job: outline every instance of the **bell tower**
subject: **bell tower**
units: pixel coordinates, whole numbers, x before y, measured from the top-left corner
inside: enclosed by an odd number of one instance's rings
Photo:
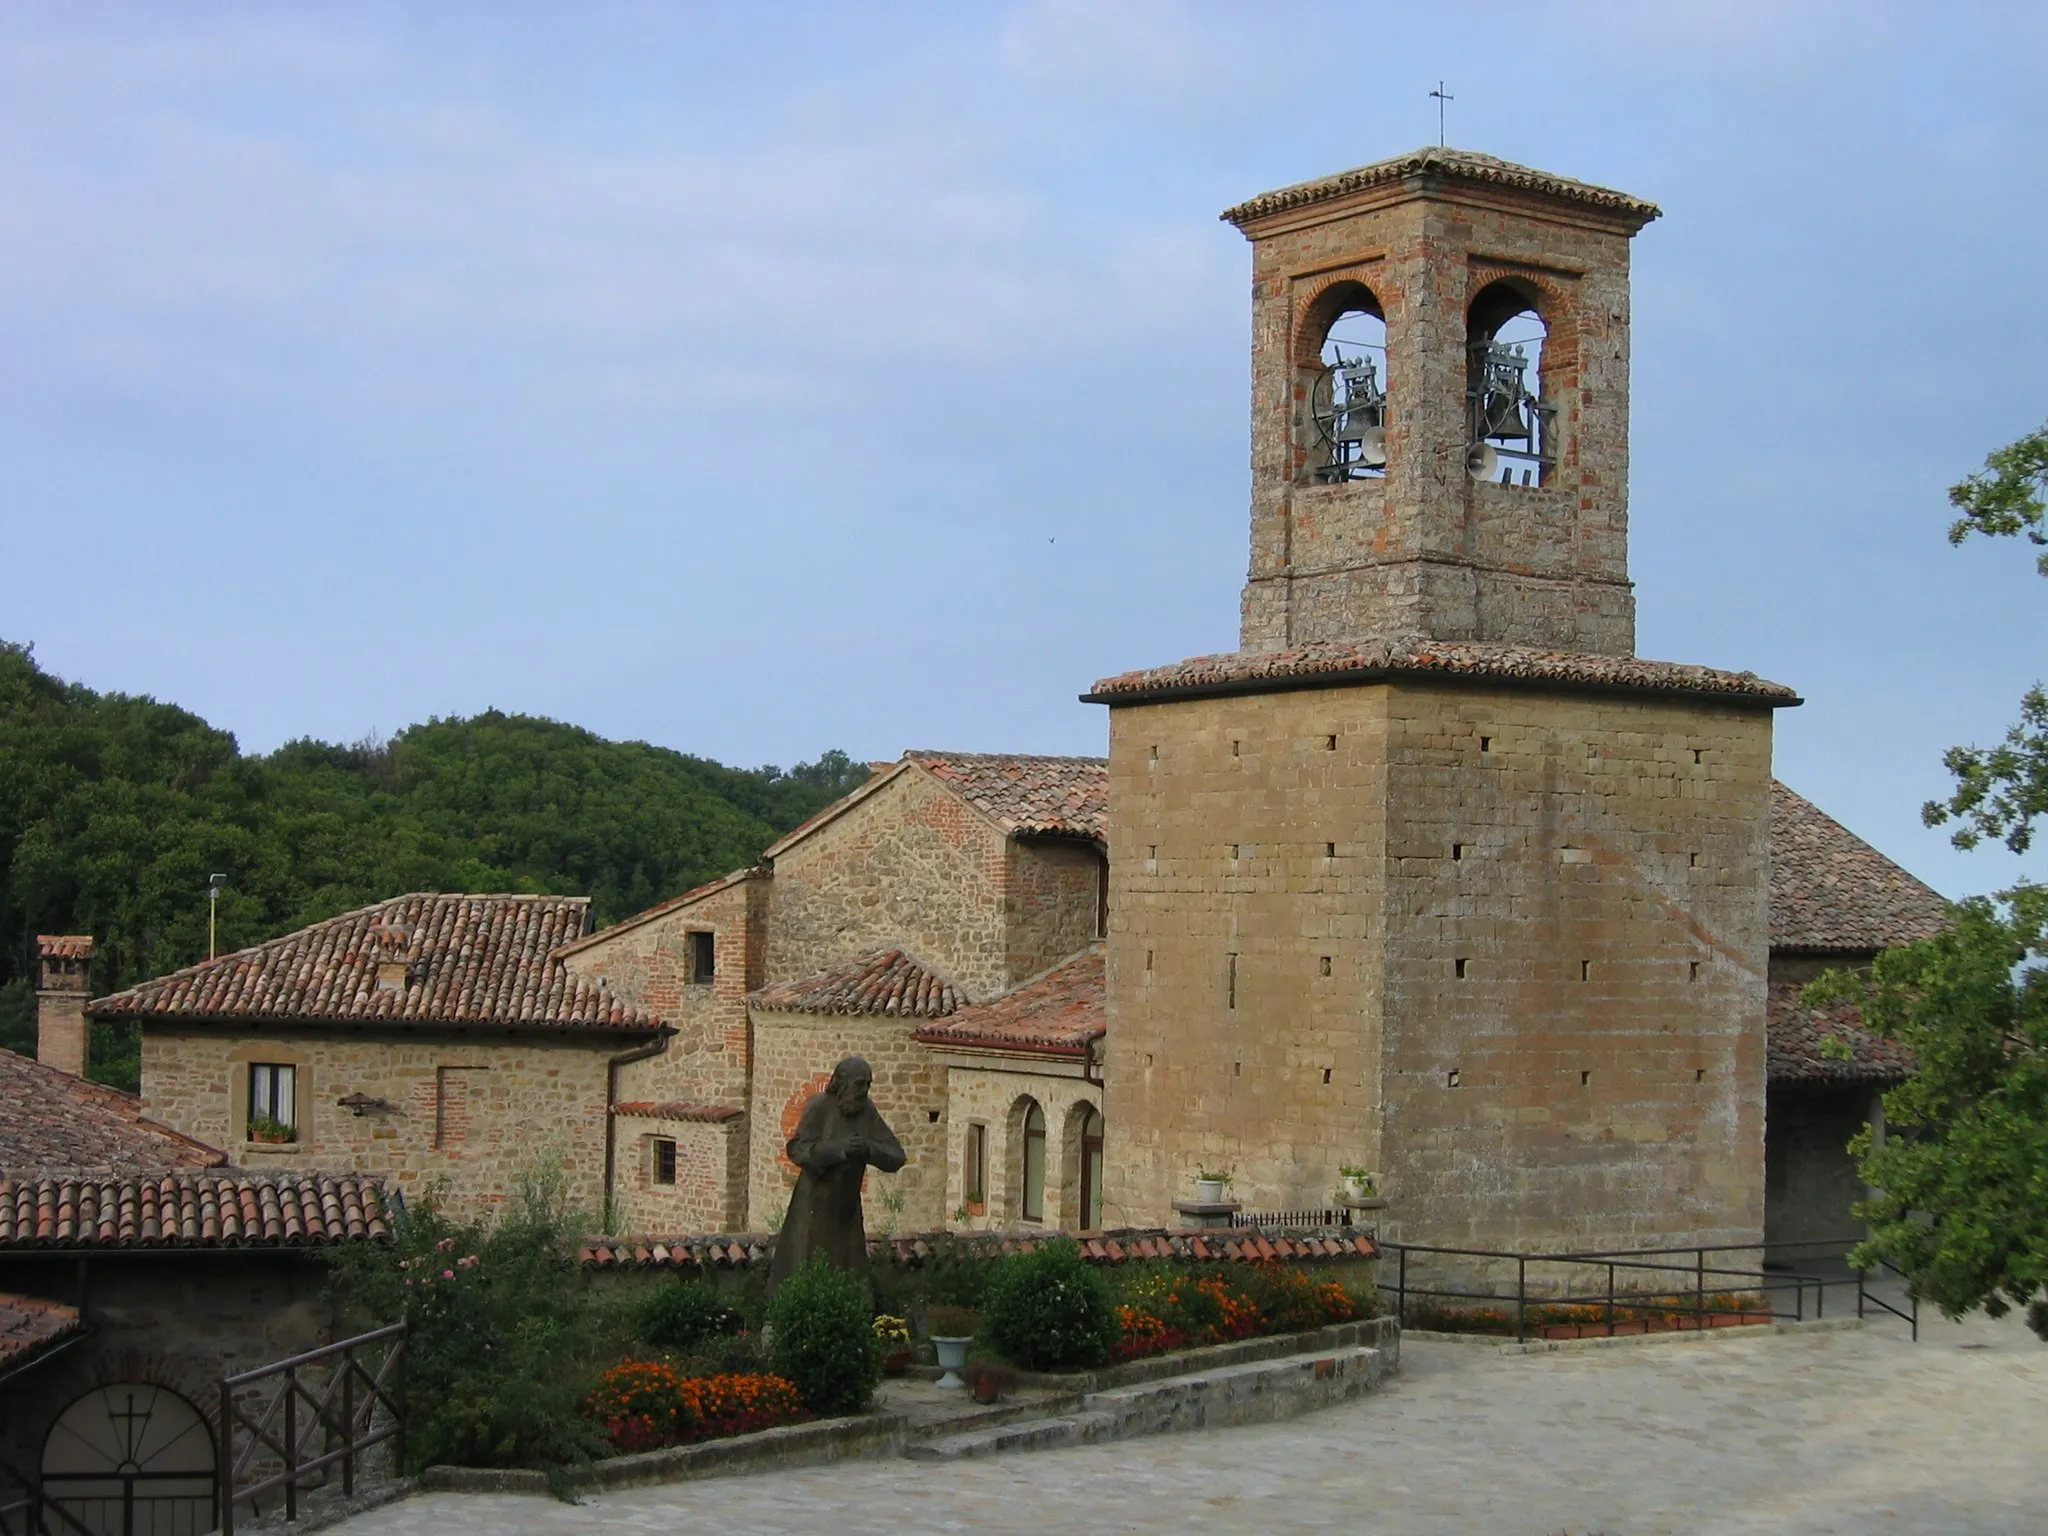
[[[1433,147],[1256,197],[1223,214],[1253,242],[1252,558],[1242,601],[1241,649],[1267,653],[1335,639],[1480,642],[1622,657],[1634,653],[1634,602],[1627,566],[1629,240],[1660,211],[1638,198],[1469,152]]]

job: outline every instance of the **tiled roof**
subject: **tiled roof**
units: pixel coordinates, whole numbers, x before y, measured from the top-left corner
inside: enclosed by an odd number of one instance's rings
[[[227,1161],[226,1153],[144,1119],[138,1098],[0,1049],[0,1172],[15,1174],[50,1171],[152,1172],[171,1168],[219,1166]]]
[[[681,1101],[631,1101],[615,1104],[614,1115],[630,1117],[705,1123],[725,1123],[742,1117],[745,1111],[739,1107],[693,1103]]]
[[[76,1308],[38,1297],[0,1293],[0,1373],[24,1362],[46,1347],[79,1330],[81,1322]]]
[[[1012,835],[1047,835],[1104,838],[1108,805],[1107,762],[1099,758],[955,753],[912,750],[905,757],[941,780]]]
[[[581,896],[411,894],[337,916],[267,943],[160,977],[87,1005],[94,1017],[301,1023],[486,1025],[654,1032],[661,1023],[612,996],[599,980],[576,976],[551,957],[554,950],[585,932],[589,901]],[[404,964],[404,977],[388,988],[379,985],[380,968]]]
[[[1770,923],[1772,946],[1777,949],[1835,951],[1876,950],[1937,932],[1948,924],[1948,904],[1944,898],[1813,805],[1783,785],[1774,782],[1771,807]]]
[[[37,939],[39,959],[54,959],[90,960],[94,955],[95,941],[93,935],[38,935]]]
[[[1247,1229],[1200,1230],[1130,1229],[1076,1236],[1085,1258],[1102,1265],[1151,1259],[1176,1259],[1203,1262],[1313,1261],[1377,1257],[1378,1250],[1369,1235],[1349,1228]],[[675,1269],[693,1271],[765,1267],[772,1260],[776,1238],[771,1233],[729,1235],[601,1238],[582,1245],[581,1258],[586,1267]],[[990,1257],[1028,1253],[1065,1234],[964,1233],[943,1240],[950,1249]],[[870,1257],[915,1265],[932,1257],[937,1248],[931,1238],[916,1236],[869,1240]]]
[[[1800,1001],[1801,983],[1773,982],[1767,992],[1767,1075],[1770,1082],[1841,1082],[1890,1083],[1903,1079],[1912,1066],[1912,1054],[1897,1041],[1873,1034],[1863,1026],[1859,1012],[1853,1005],[1835,1004],[1810,1009]],[[1822,1052],[1822,1043],[1832,1036],[1847,1045],[1852,1053],[1845,1059],[1832,1058]]]
[[[364,1175],[209,1173],[183,1171],[150,1177],[0,1178],[0,1250],[36,1248],[238,1247],[313,1248],[353,1239],[389,1237],[386,1195],[379,1177]]]
[[[941,1018],[951,1015],[969,1002],[946,978],[898,948],[864,953],[806,976],[765,988],[749,997],[753,1007],[766,1011],[797,1013]]]
[[[915,1038],[928,1044],[1000,1051],[1024,1051],[1032,1054],[1085,1057],[1090,1044],[1106,1033],[1106,995],[1104,947],[1098,944],[991,1002],[963,1008],[944,1021],[918,1030]]]
[[[1358,168],[1262,194],[1225,211],[1220,218],[1239,226],[1265,216],[1341,197],[1381,184],[1429,174],[1485,184],[1499,185],[1564,198],[1631,217],[1641,225],[1661,215],[1657,206],[1631,195],[1566,178],[1471,151],[1429,146]]]
[[[1194,658],[1171,665],[1126,673],[1098,681],[1083,702],[1125,704],[1188,695],[1241,693],[1342,682],[1374,683],[1410,676],[1463,679],[1507,686],[1530,685],[1657,695],[1709,696],[1774,708],[1800,703],[1793,690],[1751,674],[1627,657],[1552,651],[1503,644],[1365,638],[1325,642],[1275,652],[1235,652]]]

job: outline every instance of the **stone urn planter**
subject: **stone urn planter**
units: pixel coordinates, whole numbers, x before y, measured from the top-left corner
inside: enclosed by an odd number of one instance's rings
[[[968,1351],[972,1341],[971,1337],[947,1337],[935,1336],[931,1339],[937,1358],[937,1362],[944,1373],[936,1384],[942,1390],[965,1390],[966,1384],[960,1373],[966,1365]]]
[[[1224,1201],[1224,1191],[1228,1181],[1220,1177],[1212,1178],[1198,1177],[1195,1181],[1198,1201],[1204,1203],[1220,1203]]]

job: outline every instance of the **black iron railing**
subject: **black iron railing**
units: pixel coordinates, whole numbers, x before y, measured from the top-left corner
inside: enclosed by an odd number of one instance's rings
[[[1822,1319],[1829,1285],[1855,1285],[1858,1318],[1875,1309],[1905,1320],[1917,1342],[1917,1301],[1908,1289],[1908,1309],[1896,1307],[1872,1291],[1869,1271],[1846,1269],[1841,1279],[1815,1272],[1855,1243],[1853,1239],[1789,1244],[1752,1244],[1536,1253],[1446,1247],[1379,1240],[1378,1245],[1395,1262],[1391,1288],[1382,1261],[1382,1290],[1391,1289],[1404,1327],[1430,1303],[1452,1323],[1493,1322],[1492,1312],[1517,1340],[1560,1325],[1606,1334],[1661,1328],[1705,1328],[1736,1321]],[[1804,1268],[1783,1255],[1804,1253]]]
[[[343,1497],[354,1494],[359,1457],[376,1445],[391,1441],[394,1465],[402,1465],[404,1437],[404,1376],[407,1324],[403,1322],[220,1380],[222,1447],[219,1476],[219,1523],[222,1536],[233,1536],[237,1505],[247,1504],[260,1513],[257,1499],[281,1490],[286,1521],[297,1520],[301,1489],[326,1485],[331,1469],[339,1465]]]

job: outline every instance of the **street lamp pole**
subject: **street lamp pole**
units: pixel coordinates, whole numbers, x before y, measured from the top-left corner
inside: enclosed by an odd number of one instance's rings
[[[209,922],[209,962],[216,957],[217,915],[218,900],[228,877],[222,873],[215,873],[208,876]]]

